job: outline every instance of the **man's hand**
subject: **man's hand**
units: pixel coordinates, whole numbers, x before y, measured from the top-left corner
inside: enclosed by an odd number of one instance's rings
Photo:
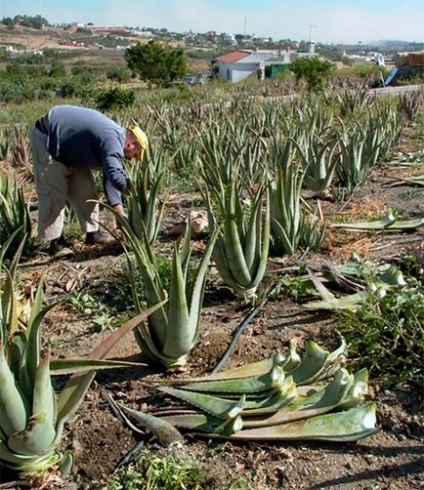
[[[125,218],[127,218],[127,213],[126,215],[125,210],[122,204],[118,204],[114,206],[113,205],[113,209],[120,215]]]
[[[119,205],[115,205],[113,208],[120,216],[126,220],[128,219],[128,215],[125,212],[125,210],[122,204],[117,204]],[[117,219],[115,219],[116,227],[117,230],[122,230],[122,227],[120,221]]]

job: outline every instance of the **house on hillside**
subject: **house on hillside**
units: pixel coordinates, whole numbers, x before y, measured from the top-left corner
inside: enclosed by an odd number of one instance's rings
[[[288,67],[288,66],[295,58],[303,56],[316,56],[313,47],[308,53],[300,53],[296,51],[268,50],[238,50],[227,53],[212,60],[211,65],[212,71],[217,78],[232,82],[238,82],[252,75],[257,75],[259,79],[265,76],[272,76]]]

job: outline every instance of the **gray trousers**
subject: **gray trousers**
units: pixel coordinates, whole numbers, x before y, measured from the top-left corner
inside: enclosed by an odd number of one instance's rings
[[[66,202],[69,202],[75,211],[83,233],[99,231],[99,205],[88,200],[98,200],[96,184],[92,170],[86,168],[70,167],[56,161],[49,155],[47,147],[47,136],[42,133],[34,127],[30,133],[30,144],[32,153],[34,177],[38,199],[38,238],[42,241],[50,241],[60,237],[63,232]]]

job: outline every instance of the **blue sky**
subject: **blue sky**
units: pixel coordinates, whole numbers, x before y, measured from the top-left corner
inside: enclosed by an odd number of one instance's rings
[[[18,15],[41,15],[51,23],[91,22],[96,25],[123,25],[135,27],[153,27],[182,32],[191,30],[195,32],[205,32],[211,30],[219,32],[255,34],[259,36],[270,36],[275,40],[289,38],[293,40],[307,40],[311,37],[315,42],[334,43],[342,42],[357,43],[386,39],[424,42],[424,0],[202,0],[0,0],[0,18]]]

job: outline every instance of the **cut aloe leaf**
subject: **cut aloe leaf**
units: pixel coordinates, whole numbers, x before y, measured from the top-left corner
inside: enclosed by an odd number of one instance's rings
[[[323,414],[333,410],[343,401],[353,381],[353,375],[350,375],[345,369],[340,369],[331,383],[325,388],[312,394],[308,397],[296,399],[292,404],[278,411],[269,417],[244,418],[244,425],[246,428],[251,427],[262,427],[288,423],[294,421],[301,420]]]
[[[194,406],[209,414],[224,420],[229,418],[233,418],[242,411],[245,401],[245,396],[241,397],[236,403],[232,400],[222,398],[204,393],[201,393],[169,387],[162,387],[160,390]]]
[[[323,349],[311,339],[307,339],[305,346],[306,350],[304,358],[298,366],[293,369],[288,371],[286,374],[293,377],[294,382],[298,385],[303,384],[307,384],[309,380],[318,374],[324,366],[329,355],[329,351]]]
[[[181,389],[194,391],[211,393],[234,394],[238,393],[243,394],[256,394],[266,392],[266,396],[269,396],[269,391],[283,381],[285,377],[283,369],[278,365],[273,367],[268,373],[260,375],[237,379],[226,379],[211,381],[197,382],[181,385]]]
[[[237,440],[315,440],[338,441],[356,441],[374,434],[377,432],[376,425],[376,415],[375,404],[371,402],[356,408],[342,412],[326,414],[295,422],[270,426],[254,429],[244,429],[230,436],[230,439]]]
[[[183,439],[183,437],[177,429],[171,424],[162,419],[146,413],[129,408],[119,403],[119,407],[130,415],[135,420],[152,433],[162,445],[167,446],[172,443]]]
[[[396,219],[393,214],[389,212],[386,217],[379,220],[371,221],[356,222],[346,223],[336,223],[328,225],[332,228],[343,228],[361,231],[375,231],[382,230],[386,229],[395,223]]]

